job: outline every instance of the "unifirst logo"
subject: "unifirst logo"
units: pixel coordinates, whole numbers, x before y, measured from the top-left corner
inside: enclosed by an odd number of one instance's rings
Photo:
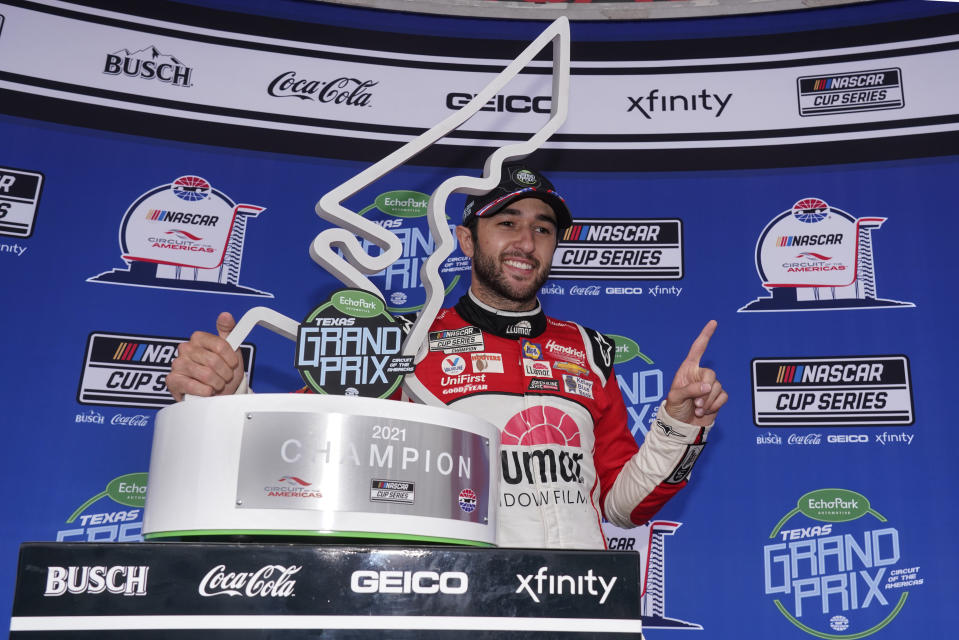
[[[54,597],[66,594],[96,594],[105,592],[127,596],[144,596],[147,592],[148,566],[71,566],[67,567],[51,566],[47,569],[46,587],[44,593],[44,597]]]

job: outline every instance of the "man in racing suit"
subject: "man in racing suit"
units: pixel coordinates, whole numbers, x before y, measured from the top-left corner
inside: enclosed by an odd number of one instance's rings
[[[404,394],[419,402],[450,407],[485,419],[501,428],[501,474],[497,545],[510,547],[605,548],[601,517],[623,528],[643,524],[686,483],[691,468],[703,448],[715,414],[728,398],[712,370],[698,366],[716,322],[708,323],[680,367],[642,447],[638,447],[628,429],[627,414],[612,366],[614,346],[609,338],[577,324],[547,318],[535,296],[547,278],[559,232],[573,223],[565,203],[545,177],[523,165],[506,165],[500,185],[486,195],[469,197],[457,235],[463,253],[472,259],[471,291],[454,307],[440,311],[418,356],[415,373],[405,377]],[[216,319],[219,336],[198,332],[182,345],[166,382],[177,400],[185,393],[209,395],[244,391],[242,364],[223,339],[235,324],[228,313]]]

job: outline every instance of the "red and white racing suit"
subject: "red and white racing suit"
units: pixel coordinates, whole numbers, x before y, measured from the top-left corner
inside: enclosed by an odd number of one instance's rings
[[[642,524],[687,483],[689,472],[705,444],[708,429],[680,422],[667,415],[662,405],[642,447],[638,447],[627,426],[627,414],[612,366],[614,346],[609,338],[577,324],[548,318],[537,304],[535,311],[518,313],[498,311],[479,302],[470,293],[453,308],[441,310],[430,329],[428,340],[418,355],[415,373],[405,377],[404,394],[427,404],[447,407],[486,419],[501,429],[501,475],[497,525],[497,545],[511,547],[574,548],[605,548],[601,517],[624,529]]]

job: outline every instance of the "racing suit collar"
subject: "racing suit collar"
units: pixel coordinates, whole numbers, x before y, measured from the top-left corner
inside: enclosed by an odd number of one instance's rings
[[[491,333],[499,337],[511,339],[532,338],[539,336],[546,330],[547,324],[546,317],[538,300],[536,306],[533,310],[520,312],[511,312],[496,309],[479,301],[470,289],[467,295],[463,296],[455,306],[457,313],[465,320],[487,332]]]

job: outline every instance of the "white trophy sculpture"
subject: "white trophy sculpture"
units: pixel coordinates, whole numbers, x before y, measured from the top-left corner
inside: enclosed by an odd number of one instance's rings
[[[499,429],[481,419],[449,409],[408,402],[318,394],[250,394],[188,399],[157,412],[143,529],[145,539],[235,539],[276,536],[286,539],[321,536],[336,540],[441,542],[485,546],[495,546]],[[427,301],[402,343],[401,354],[413,360],[443,303],[444,289],[438,270],[456,247],[446,221],[446,202],[451,193],[484,194],[500,183],[503,163],[524,158],[541,146],[564,123],[568,111],[570,44],[568,19],[558,18],[463,108],[365,170],[325,194],[316,205],[316,214],[340,227],[323,231],[311,242],[310,257],[348,287],[384,298],[367,276],[387,268],[401,256],[401,241],[394,233],[343,207],[342,202],[404,163],[470,119],[551,42],[553,49],[551,117],[527,141],[498,148],[487,158],[482,178],[456,176],[443,181],[429,197],[427,221],[437,247],[420,268]],[[235,350],[257,324],[296,341],[301,323],[270,309],[257,306],[245,313],[226,340]],[[365,252],[357,237],[368,240],[383,251],[376,257]]]

